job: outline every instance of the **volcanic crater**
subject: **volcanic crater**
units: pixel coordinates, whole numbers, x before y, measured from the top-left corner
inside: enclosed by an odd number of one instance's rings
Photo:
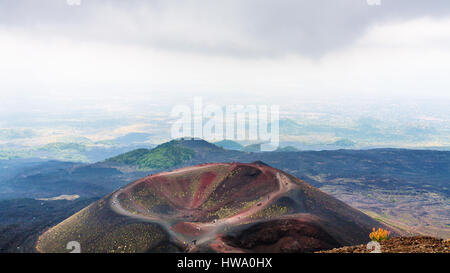
[[[134,182],[94,203],[42,234],[36,244],[36,251],[41,252],[69,252],[66,248],[68,242],[75,241],[80,243],[82,252],[250,252],[312,252],[350,245],[366,243],[372,227],[379,227],[383,225],[357,210],[311,186],[298,178],[260,162],[248,163],[212,163],[193,166],[148,176]]]

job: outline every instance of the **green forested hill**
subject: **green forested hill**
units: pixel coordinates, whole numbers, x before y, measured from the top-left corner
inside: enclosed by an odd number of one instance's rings
[[[157,169],[161,169],[170,168],[180,164],[193,158],[195,153],[193,150],[177,145],[173,142],[168,142],[157,147],[153,149],[137,149],[121,155],[108,159],[107,162],[115,162],[138,167],[138,169],[142,170]]]

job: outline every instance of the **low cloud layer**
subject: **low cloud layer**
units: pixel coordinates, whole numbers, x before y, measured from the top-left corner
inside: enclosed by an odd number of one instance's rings
[[[306,98],[322,103],[348,96],[359,103],[368,97],[389,98],[398,103],[403,103],[412,97],[422,101],[424,97],[438,103],[450,100],[448,73],[450,69],[450,2],[446,0],[425,1],[381,0],[381,6],[369,6],[365,0],[297,0],[195,1],[81,0],[81,6],[69,6],[65,0],[0,0],[0,115],[6,115],[9,122],[16,123],[18,119],[9,117],[12,113],[35,115],[51,113],[56,117],[69,112],[77,116],[86,112],[122,114],[127,113],[148,114],[149,102],[168,107],[191,100],[193,96],[201,96],[215,104],[238,104],[277,103],[284,107],[288,104],[304,108]]]
[[[190,1],[156,0],[149,1],[129,0],[81,0],[81,6],[69,6],[66,0],[35,1],[31,0],[0,0],[0,27],[14,31],[31,31],[38,37],[46,38],[55,36],[82,41],[97,41],[110,43],[129,44],[168,50],[206,54],[232,56],[241,58],[268,57],[293,54],[311,57],[321,57],[334,50],[350,46],[371,27],[388,22],[398,22],[423,17],[444,17],[450,15],[450,2],[446,0],[423,1],[419,0],[381,0],[381,5],[369,5],[366,0],[264,0]]]

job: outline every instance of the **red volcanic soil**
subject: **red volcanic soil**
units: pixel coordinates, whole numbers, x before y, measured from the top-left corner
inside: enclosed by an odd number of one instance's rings
[[[234,236],[230,234],[224,236],[220,239],[225,242],[230,246],[253,252],[313,252],[322,249],[328,249],[340,246],[340,244],[320,227],[311,220],[299,218],[271,220],[254,225]]]
[[[198,207],[207,195],[207,191],[206,190],[210,187],[214,180],[217,176],[215,173],[211,172],[206,172],[201,175],[200,182],[200,184],[195,194],[192,206],[194,207]]]
[[[431,237],[416,236],[414,237],[398,237],[389,239],[380,243],[380,251],[383,253],[450,253],[450,240],[439,239]],[[360,245],[356,246],[348,246],[334,249],[326,251],[322,251],[319,253],[370,253],[373,249],[368,249],[366,245]]]
[[[367,242],[369,233],[373,227],[384,227],[380,223],[300,180],[284,172],[261,163],[246,164],[242,163],[215,163],[193,166],[146,177],[134,182],[105,198],[102,202],[107,202],[110,206],[91,206],[89,213],[82,213],[74,216],[43,234],[36,248],[43,252],[55,252],[61,248],[50,248],[60,243],[51,241],[52,236],[57,236],[61,242],[66,240],[73,241],[72,236],[78,236],[92,253],[100,250],[93,244],[89,245],[89,237],[75,230],[98,230],[94,238],[99,238],[99,233],[106,232],[120,237],[106,242],[101,242],[101,251],[111,248],[111,252],[127,252],[124,248],[139,251],[145,248],[147,252],[180,249],[189,252],[311,252]],[[122,226],[117,232],[115,222],[150,223],[156,232],[145,234],[153,244],[148,247],[139,240],[139,248],[133,246],[138,243],[130,242],[128,248],[117,245],[116,241],[125,241],[138,235],[133,233],[143,228],[134,226],[132,230]],[[163,242],[170,242],[168,248],[161,248]],[[116,234],[126,234],[126,239],[122,237]]]

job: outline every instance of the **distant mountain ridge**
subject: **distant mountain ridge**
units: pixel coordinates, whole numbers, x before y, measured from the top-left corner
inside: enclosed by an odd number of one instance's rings
[[[225,149],[232,150],[242,150],[243,147],[244,146],[239,143],[235,141],[229,140],[221,140],[223,141],[215,142],[214,144]]]

